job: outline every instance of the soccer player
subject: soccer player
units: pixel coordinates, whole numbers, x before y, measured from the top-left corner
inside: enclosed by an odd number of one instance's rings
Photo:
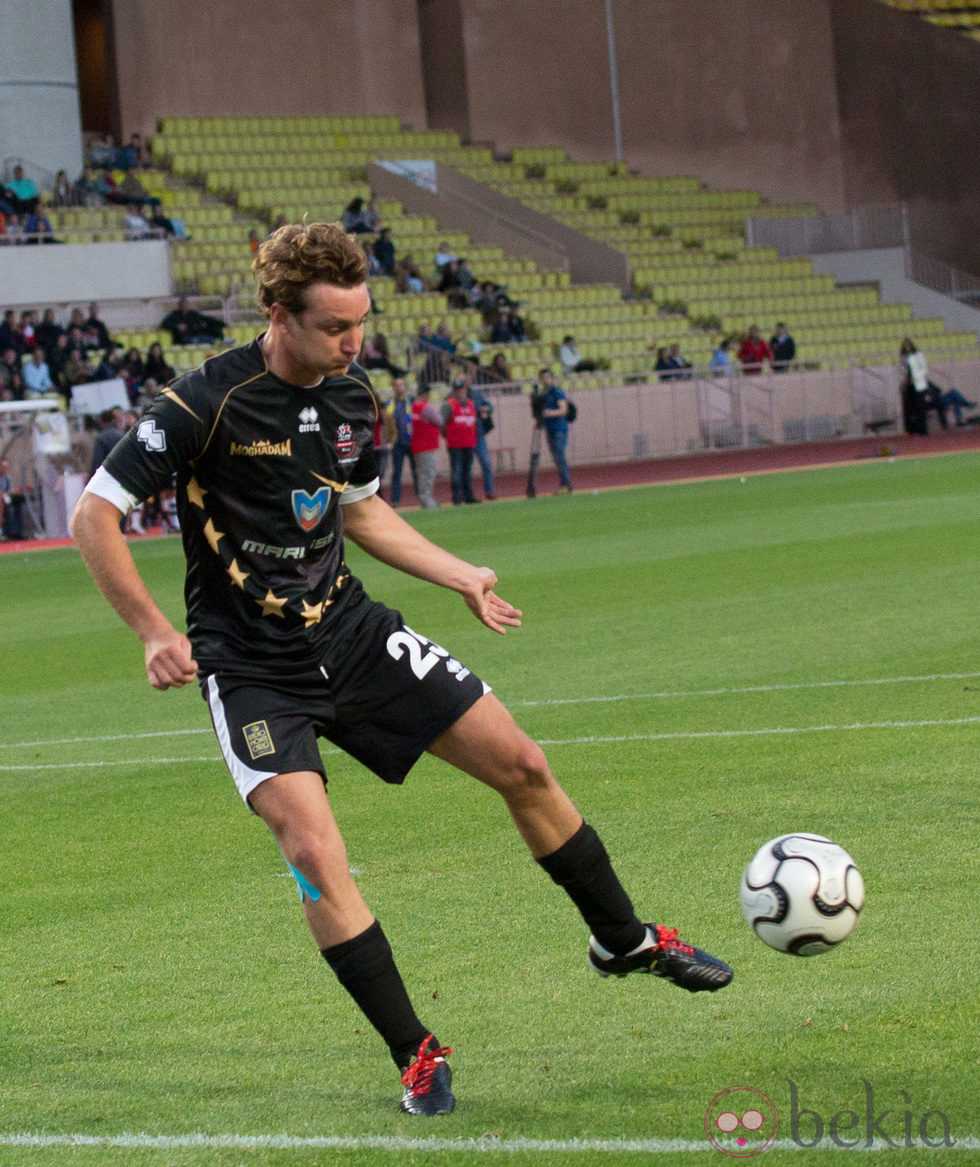
[[[344,539],[399,570],[457,592],[481,623],[501,634],[520,625],[521,612],[497,595],[494,571],[464,562],[424,538],[379,497],[373,440],[376,408],[366,375],[355,362],[370,309],[364,251],[336,224],[284,225],[261,245],[253,266],[267,330],[250,344],[217,355],[164,390],[90,481],[72,517],[72,529],[90,573],[111,604],[143,643],[149,682],[161,691],[199,680],[225,761],[246,804],[268,824],[299,887],[308,926],[326,961],[387,1045],[403,1079],[402,1109],[413,1114],[434,1115],[454,1108],[448,1053],[414,1012],[384,933],[350,875],[344,843],[331,809],[317,739],[321,736],[348,752],[386,781],[399,784],[425,750],[473,776],[500,794],[533,857],[568,894],[591,929],[587,959],[600,975],[652,972],[692,991],[718,989],[732,980],[729,966],[678,939],[675,930],[640,922],[600,840],[552,776],[545,756],[483,682],[445,650],[406,626],[399,613],[371,600],[344,563]],[[139,575],[119,528],[120,515],[170,485],[174,473],[186,560],[187,637],[162,614]]]

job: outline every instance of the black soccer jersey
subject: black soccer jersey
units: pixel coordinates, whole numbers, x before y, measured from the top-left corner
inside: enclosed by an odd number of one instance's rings
[[[353,501],[378,489],[373,439],[377,408],[365,372],[354,364],[347,374],[307,389],[292,385],[270,373],[258,341],[209,359],[200,369],[179,378],[159,395],[145,416],[114,449],[104,465],[105,471],[137,499],[144,499],[177,480],[178,509],[187,563],[185,592],[189,637],[201,670],[267,664],[271,655],[283,661],[311,659],[345,604],[345,595],[359,587],[344,567],[339,504],[343,495]]]

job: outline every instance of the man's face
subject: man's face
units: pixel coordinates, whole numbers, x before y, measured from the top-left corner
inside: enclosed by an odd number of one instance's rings
[[[363,342],[365,322],[370,311],[370,297],[365,283],[346,289],[325,283],[317,283],[308,288],[306,294],[306,308],[298,314],[287,312],[277,304],[273,306],[272,324],[279,330],[286,357],[303,376],[301,383],[309,383],[323,375],[329,378],[343,375],[360,352]]]

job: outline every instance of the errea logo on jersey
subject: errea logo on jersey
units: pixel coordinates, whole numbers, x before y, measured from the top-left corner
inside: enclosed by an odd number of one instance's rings
[[[153,419],[143,419],[137,427],[137,440],[146,446],[150,452],[162,452],[166,450],[166,436],[164,431],[158,428]]]
[[[299,414],[300,425],[298,430],[302,433],[311,432],[320,432],[320,427],[318,420],[318,414],[314,407],[309,406],[301,410]]]

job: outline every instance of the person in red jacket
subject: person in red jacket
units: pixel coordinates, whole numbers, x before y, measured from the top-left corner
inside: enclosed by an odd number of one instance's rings
[[[477,420],[475,404],[468,394],[468,383],[466,377],[456,377],[453,382],[451,394],[442,406],[446,443],[450,458],[452,501],[454,505],[479,503],[472,490],[472,469],[477,441]]]
[[[422,383],[411,407],[412,424],[411,441],[411,451],[415,465],[419,500],[423,508],[433,509],[439,506],[433,495],[436,470],[436,459],[442,431],[442,417],[438,409],[430,400],[430,385]]]
[[[762,337],[757,326],[753,324],[742,341],[738,351],[738,358],[742,365],[742,374],[757,374],[762,371],[763,361],[773,362],[773,355],[769,345]]]

